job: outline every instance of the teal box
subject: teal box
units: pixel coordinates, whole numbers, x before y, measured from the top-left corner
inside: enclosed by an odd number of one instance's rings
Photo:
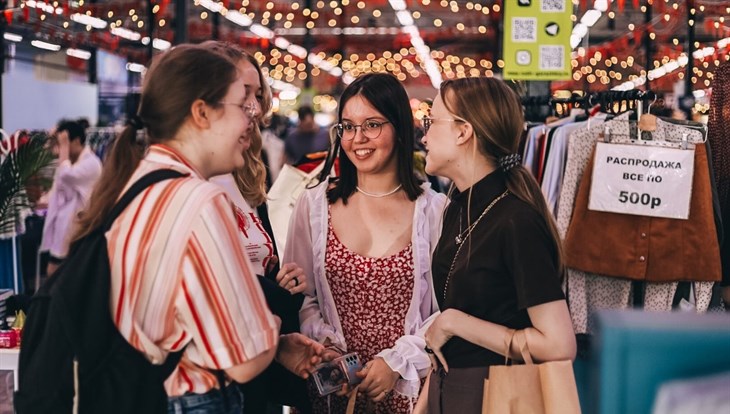
[[[681,313],[655,313],[629,310],[625,311],[610,310],[596,313],[597,329],[590,362],[588,401],[589,412],[600,414],[637,414],[650,413],[658,390],[662,383],[671,380],[705,376],[730,370],[730,314],[715,313],[709,314]]]

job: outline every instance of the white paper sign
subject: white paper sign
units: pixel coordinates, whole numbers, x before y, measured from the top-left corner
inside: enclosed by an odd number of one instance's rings
[[[596,148],[592,181],[588,209],[593,210],[645,216],[684,219],[688,219],[691,196],[694,165],[694,150],[688,150],[648,146],[613,144],[598,142]]]

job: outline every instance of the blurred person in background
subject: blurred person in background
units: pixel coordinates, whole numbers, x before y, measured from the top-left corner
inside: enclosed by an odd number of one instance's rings
[[[315,114],[313,108],[307,105],[303,105],[297,110],[299,123],[294,131],[290,132],[285,141],[286,162],[291,165],[295,165],[301,162],[307,154],[328,150],[329,144],[329,137],[328,130],[317,125],[314,118]]]
[[[288,120],[284,117],[278,114],[272,114],[268,123],[261,132],[262,140],[262,158],[267,168],[267,184],[269,188],[276,180],[286,160],[284,138],[286,135],[288,127]]]
[[[48,262],[46,270],[48,276],[52,275],[66,256],[68,252],[70,237],[79,212],[85,208],[94,187],[101,174],[102,168],[101,161],[86,144],[86,138],[85,129],[81,123],[68,120],[61,120],[58,125],[55,132],[56,141],[52,148],[53,153],[58,157],[58,164],[48,199],[48,208],[43,229],[43,234],[40,251],[48,253]]]

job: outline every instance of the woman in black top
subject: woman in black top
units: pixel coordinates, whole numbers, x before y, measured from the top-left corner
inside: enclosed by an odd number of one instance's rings
[[[417,407],[430,413],[453,412],[468,413],[481,411],[484,378],[488,376],[489,365],[504,364],[504,351],[514,329],[518,331],[509,353],[511,358],[519,359],[519,347],[526,341],[533,359],[540,361],[573,359],[576,351],[575,336],[561,285],[561,247],[557,231],[537,182],[519,163],[518,147],[524,121],[518,96],[502,81],[491,78],[467,78],[444,82],[434,101],[430,117],[422,119],[426,133],[422,141],[427,150],[426,173],[450,178],[456,188],[445,214],[443,232],[434,253],[432,269],[435,290],[441,313],[425,333],[426,345],[439,361]]]

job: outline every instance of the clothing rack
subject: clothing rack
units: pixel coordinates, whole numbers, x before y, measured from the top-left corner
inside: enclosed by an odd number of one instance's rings
[[[115,140],[124,130],[124,126],[114,126],[112,127],[91,127],[86,129],[86,143],[89,147],[102,161],[105,159],[106,153],[110,150],[112,145]],[[139,130],[137,133],[137,142],[144,142],[145,136],[144,130]]]
[[[91,127],[86,130],[86,142],[89,147],[99,158],[103,160],[105,155],[108,150],[119,132],[115,127]]]
[[[582,95],[574,93],[569,98],[559,98],[552,96],[527,96],[522,98],[522,104],[526,106],[539,106],[559,104],[572,104],[584,106],[589,106],[601,103],[608,102],[637,101],[652,101],[656,100],[657,96],[653,91],[634,90],[618,91],[613,90],[593,93]]]
[[[582,95],[574,93],[569,97],[565,98],[560,98],[552,96],[527,96],[522,98],[522,103],[525,108],[528,115],[534,115],[542,107],[552,108],[552,113],[555,114],[559,105],[563,106],[565,112],[570,109],[575,108],[582,108],[588,110],[596,105],[600,105],[601,110],[606,113],[617,114],[629,110],[642,109],[644,103],[652,103],[656,101],[657,95],[652,91],[646,91],[635,89],[626,91],[617,91],[613,90],[593,93]]]

